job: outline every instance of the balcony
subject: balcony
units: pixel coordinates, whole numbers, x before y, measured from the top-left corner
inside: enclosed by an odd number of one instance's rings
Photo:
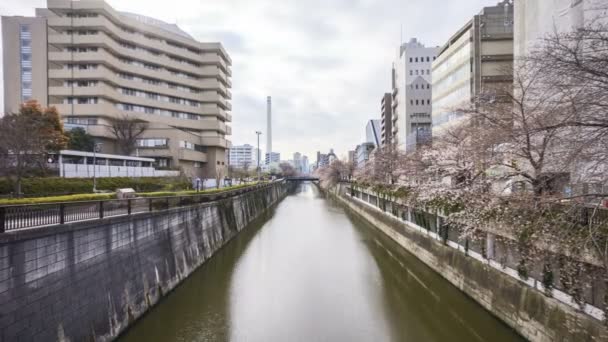
[[[202,145],[207,146],[220,147],[224,148],[228,148],[228,143],[226,139],[218,137],[202,137],[201,140]]]
[[[186,149],[182,148],[178,149],[178,159],[182,160],[195,161],[203,162],[207,162],[207,157],[205,153],[193,150]]]

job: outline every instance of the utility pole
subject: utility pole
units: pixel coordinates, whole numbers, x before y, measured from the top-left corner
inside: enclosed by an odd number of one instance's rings
[[[257,166],[256,170],[257,172],[257,176],[258,182],[260,179],[260,150],[259,146],[260,142],[260,135],[263,133],[260,131],[256,131],[257,139]]]
[[[97,191],[96,184],[97,186],[96,171],[96,166],[97,168],[96,159],[96,153],[101,149],[102,143],[96,143],[94,144],[93,159],[93,193],[96,193]]]

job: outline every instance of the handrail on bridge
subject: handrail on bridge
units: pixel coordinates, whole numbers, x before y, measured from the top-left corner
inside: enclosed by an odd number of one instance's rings
[[[178,196],[142,197],[126,199],[62,202],[0,206],[0,234],[7,232],[30,228],[88,220],[102,219],[108,217],[157,211],[218,200],[265,188],[283,180],[278,180],[262,184],[257,184],[237,189],[224,191],[208,194],[198,194]]]

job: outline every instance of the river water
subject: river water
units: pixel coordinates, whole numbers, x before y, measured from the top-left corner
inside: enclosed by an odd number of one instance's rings
[[[270,210],[221,250],[120,338],[121,342],[190,341],[244,341],[249,342],[300,341],[512,341],[522,341],[521,337],[412,256],[403,251],[391,241],[323,195],[312,184],[302,184],[297,191],[286,198],[275,208]]]

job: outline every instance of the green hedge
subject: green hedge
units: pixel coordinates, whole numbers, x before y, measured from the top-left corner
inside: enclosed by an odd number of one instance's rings
[[[70,178],[48,177],[40,178],[36,177],[22,179],[22,191],[25,196],[41,196],[75,194],[92,193],[93,181],[91,178]],[[97,190],[114,191],[119,188],[132,188],[139,192],[168,191],[173,191],[186,190],[192,187],[190,183],[187,179],[167,177],[134,178],[122,177],[117,177],[113,178],[97,178]],[[14,187],[11,181],[6,178],[0,178],[0,194],[7,195],[13,192]]]
[[[107,194],[89,194],[69,195],[61,196],[43,197],[33,198],[11,199],[0,199],[0,205],[9,205],[32,204],[48,203],[57,202],[87,201],[96,200],[100,200],[115,199],[115,193],[109,193]]]

